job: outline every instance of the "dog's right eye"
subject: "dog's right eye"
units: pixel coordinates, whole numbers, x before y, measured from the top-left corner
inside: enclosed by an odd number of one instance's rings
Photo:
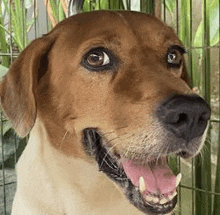
[[[87,63],[91,66],[96,67],[103,66],[109,63],[110,61],[110,60],[108,56],[105,52],[96,52],[89,54],[89,55],[86,60],[87,60]]]
[[[175,67],[177,68],[181,66],[182,60],[182,56],[185,52],[185,49],[183,47],[176,45],[169,47],[168,54],[166,56],[166,60],[169,67]]]
[[[101,48],[96,48],[91,50],[86,54],[84,56],[81,63],[87,69],[93,71],[97,71],[110,70],[113,68],[114,64],[115,63],[113,54],[107,49],[105,48],[99,47]]]

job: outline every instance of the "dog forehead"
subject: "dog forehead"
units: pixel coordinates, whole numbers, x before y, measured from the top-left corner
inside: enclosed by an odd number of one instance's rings
[[[98,39],[105,44],[109,42],[117,43],[118,46],[121,46],[120,41],[127,45],[133,46],[137,42],[141,43],[142,47],[146,46],[151,48],[158,49],[165,43],[171,43],[180,44],[179,40],[171,28],[170,28],[158,19],[153,16],[146,14],[138,12],[126,11],[120,11],[116,12],[110,11],[95,11],[91,12],[85,13],[75,15],[58,24],[54,31],[58,31],[69,44],[80,45],[88,41],[93,41]]]

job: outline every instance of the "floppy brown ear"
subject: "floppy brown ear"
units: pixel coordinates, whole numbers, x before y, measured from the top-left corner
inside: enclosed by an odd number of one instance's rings
[[[37,85],[38,79],[43,76],[47,69],[48,58],[48,53],[52,46],[55,39],[54,39],[49,36],[45,36],[35,40],[23,51],[12,65],[8,73],[4,78],[0,85],[0,90],[1,104],[5,113],[6,117],[10,120],[12,124],[19,136],[24,137],[29,133],[35,122],[36,114],[36,108],[35,93]]]

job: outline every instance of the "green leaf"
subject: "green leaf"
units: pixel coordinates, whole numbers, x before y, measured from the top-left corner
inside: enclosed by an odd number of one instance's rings
[[[84,12],[88,12],[90,9],[90,2],[89,4],[90,1],[85,0],[84,4],[83,5],[83,10]]]
[[[219,43],[219,6],[217,1],[215,0],[213,0],[211,4],[210,5],[210,27],[210,45],[213,46]],[[198,47],[202,47],[203,43],[204,28],[204,23],[205,22],[201,21],[198,27],[194,37],[193,46]],[[201,55],[202,53],[202,49],[196,49],[197,53]]]
[[[113,9],[111,10],[118,9],[126,9],[125,5],[129,2],[125,0],[101,0],[94,2],[90,0],[85,0],[83,6],[83,11],[86,12],[93,10],[106,10]]]
[[[61,3],[61,1],[59,1],[59,7],[58,11],[59,9],[58,14],[59,18],[59,22],[65,19],[66,17],[63,9]]]
[[[103,9],[108,9],[109,8],[109,4],[108,1],[101,0],[100,3],[100,7],[99,9],[99,4],[96,4],[96,9],[95,7],[96,10]]]
[[[217,45],[219,42],[219,31],[218,31],[214,34],[216,35],[212,35],[211,42],[211,44],[209,45],[213,46]]]
[[[35,22],[35,18],[33,17],[28,20],[26,20],[26,25],[28,30],[30,30],[30,25],[31,27],[34,23]]]
[[[12,128],[12,123],[11,125],[10,121],[7,121],[3,122],[3,135],[5,135],[5,134],[8,130]]]
[[[53,15],[56,21],[58,20],[58,14],[59,16],[57,8],[56,0],[50,0],[50,3]]]
[[[4,20],[1,8],[0,6],[0,48],[1,52],[6,53],[7,53],[8,49],[8,44],[5,37],[4,22]],[[2,56],[2,65],[7,66],[8,68],[9,64],[9,56]]]
[[[2,77],[5,76],[8,71],[8,68],[1,65],[0,66],[0,81]]]
[[[175,155],[169,155],[168,158],[168,164],[173,173],[176,175],[179,173],[178,164],[177,160],[177,156]]]
[[[212,46],[216,45],[219,41],[219,9],[216,4],[216,7],[211,7],[210,16],[210,44]],[[217,2],[216,0],[215,2]]]
[[[174,13],[174,9],[176,5],[176,0],[166,0],[165,2],[165,6],[168,11],[169,12],[172,17]]]
[[[128,0],[122,0],[123,5],[125,10],[129,9],[128,8],[128,4],[129,4]]]
[[[201,21],[198,27],[194,37],[193,46],[198,47],[202,47],[203,39],[204,25],[203,21]],[[196,49],[197,53],[201,55],[202,53],[202,49],[198,48],[200,49]]]
[[[26,9],[30,9],[33,4],[31,0],[24,0],[24,6]]]

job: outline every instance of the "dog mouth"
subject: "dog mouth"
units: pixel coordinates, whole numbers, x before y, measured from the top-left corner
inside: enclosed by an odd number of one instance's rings
[[[167,161],[167,157],[160,157],[159,159],[153,160],[146,164],[138,164],[129,159],[122,158],[122,165],[127,177],[131,181],[134,186],[136,191],[140,193],[142,201],[143,201],[145,206],[148,207],[151,213],[164,214],[168,213],[173,210],[177,202],[177,188],[180,182],[181,178],[181,173],[175,176],[169,167]]]
[[[181,178],[181,173],[175,176],[169,167],[167,160],[167,157],[162,157],[143,164],[141,162],[137,162],[121,156],[114,156],[110,155],[109,151],[103,143],[103,139],[96,129],[88,128],[83,131],[83,140],[82,138],[83,145],[86,151],[90,156],[94,157],[98,164],[99,170],[106,174],[109,178],[119,185],[123,190],[124,193],[127,198],[133,205],[146,214],[166,214],[171,212],[175,208],[177,201],[177,188],[180,182]]]

